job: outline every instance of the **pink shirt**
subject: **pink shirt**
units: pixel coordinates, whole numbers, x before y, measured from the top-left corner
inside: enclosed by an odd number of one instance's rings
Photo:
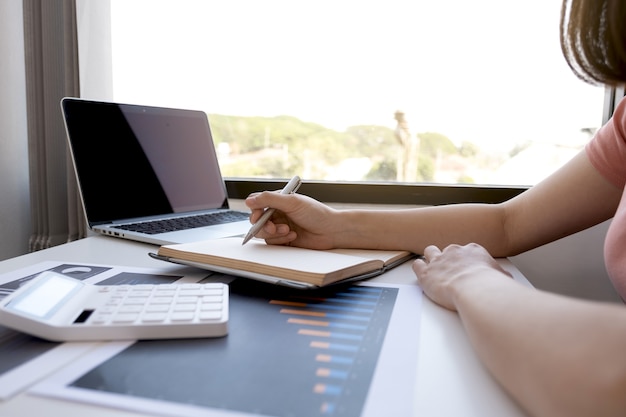
[[[595,136],[586,146],[586,152],[593,166],[609,181],[622,190],[626,185],[626,98],[618,105],[611,120],[599,130]],[[610,225],[605,239],[604,254],[606,268],[614,286],[623,299],[626,300],[626,193],[623,192],[619,206]]]

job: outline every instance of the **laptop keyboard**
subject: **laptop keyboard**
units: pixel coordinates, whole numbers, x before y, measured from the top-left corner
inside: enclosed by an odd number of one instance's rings
[[[134,223],[115,226],[118,228],[125,230],[149,234],[157,234],[180,230],[184,230],[201,227],[240,221],[249,219],[249,214],[244,212],[230,211],[221,212],[176,218]]]

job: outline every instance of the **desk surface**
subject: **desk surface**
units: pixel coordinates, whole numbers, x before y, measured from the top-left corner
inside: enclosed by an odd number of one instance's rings
[[[477,358],[467,338],[457,315],[436,305],[424,297],[421,316],[417,387],[415,397],[415,416],[444,416],[485,417],[526,416],[523,412],[490,376]],[[180,271],[182,267],[168,264],[151,259],[146,253],[154,250],[154,246],[120,240],[115,238],[96,236],[0,262],[0,274],[44,261],[57,261],[80,262],[136,267],[158,268],[166,272]],[[17,417],[39,415],[45,409],[47,415],[106,417],[136,417],[140,414],[82,404],[43,398],[22,393],[5,402],[0,402],[0,415]],[[372,280],[374,282],[415,285],[414,276],[408,263]],[[515,279],[527,283],[525,279],[508,260],[504,259],[500,263],[514,275]]]

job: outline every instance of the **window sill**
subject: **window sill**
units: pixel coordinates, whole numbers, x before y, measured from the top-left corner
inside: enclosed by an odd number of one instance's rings
[[[511,199],[530,187],[514,187],[458,184],[451,185],[443,184],[372,183],[358,182],[360,183],[338,182],[309,181],[305,180],[300,188],[299,192],[323,202],[365,204],[406,205],[414,206],[419,205],[439,205],[461,203],[497,203]],[[266,190],[280,190],[285,184],[286,180],[264,179],[225,178],[229,199],[245,199],[250,193]]]

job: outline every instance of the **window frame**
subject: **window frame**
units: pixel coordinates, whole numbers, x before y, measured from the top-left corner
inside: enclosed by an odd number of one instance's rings
[[[324,202],[333,203],[414,205],[437,205],[461,203],[499,203],[510,199],[527,190],[530,186],[463,184],[372,182],[349,182],[309,180],[305,178],[299,192]],[[81,28],[89,33],[90,45],[84,44],[79,40],[79,50],[92,57],[97,56],[100,65],[89,68],[80,68],[81,90],[80,96],[87,98],[92,96],[106,99],[112,95],[111,67],[110,0],[95,2],[87,0],[75,0],[77,4],[77,13],[89,22]],[[269,179],[225,177],[225,181],[228,195],[230,199],[244,199],[251,193],[260,191],[281,189],[287,180],[275,178]],[[624,97],[626,92],[624,88],[606,87],[601,126],[605,124],[611,116],[618,102]]]
[[[326,203],[378,204],[401,205],[438,205],[468,203],[483,203],[494,204],[506,201],[526,191],[532,186],[512,186],[469,184],[404,183],[350,182],[308,180],[304,179],[299,192]],[[252,193],[267,190],[280,190],[288,179],[271,179],[239,178],[227,177],[225,180],[228,197],[232,199],[244,199]],[[626,87],[606,87],[601,126],[605,124],[611,117],[617,105],[626,95]]]
[[[298,192],[326,203],[378,204],[401,205],[438,205],[462,203],[499,203],[510,199],[525,191],[530,187],[489,186],[458,184],[451,185],[429,184],[352,182],[308,181],[304,178],[303,183]],[[287,179],[270,179],[236,178],[225,178],[228,197],[232,199],[245,199],[249,194],[265,190],[277,190],[283,187]]]

